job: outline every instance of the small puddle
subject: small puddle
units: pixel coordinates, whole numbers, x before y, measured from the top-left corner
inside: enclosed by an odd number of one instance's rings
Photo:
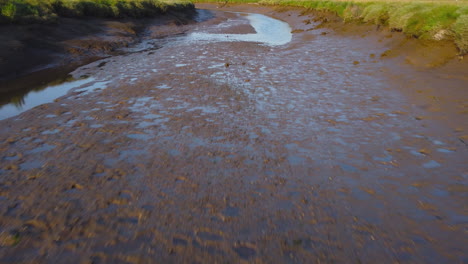
[[[58,85],[49,86],[42,90],[38,91],[32,91],[20,99],[4,105],[0,107],[0,120],[15,116],[21,113],[40,105],[53,102],[54,100],[67,94],[71,89],[80,87],[93,82],[95,78],[87,78],[63,83]],[[104,88],[108,82],[97,82],[91,86],[87,86],[76,91],[86,94],[92,91],[99,88]]]
[[[24,96],[21,100],[9,103],[0,107],[0,120],[15,116],[19,114],[35,107],[43,104],[52,102],[56,99],[67,94],[67,92],[73,88],[79,87],[85,84],[92,82],[95,79],[89,78],[91,79],[82,79],[64,83],[58,85],[50,86],[42,90],[38,91],[33,91]]]
[[[242,13],[237,14],[244,14],[249,21],[252,27],[255,29],[256,33],[244,34],[218,34],[198,32],[193,33],[188,36],[188,40],[195,41],[224,42],[251,42],[260,43],[271,46],[283,45],[289,43],[292,39],[291,28],[288,23],[260,14]]]

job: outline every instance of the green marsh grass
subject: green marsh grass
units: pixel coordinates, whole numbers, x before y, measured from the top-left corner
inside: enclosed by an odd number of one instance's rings
[[[88,17],[117,18],[130,17],[134,18],[151,17],[173,10],[194,9],[193,3],[189,1],[139,0],[0,0],[0,23],[22,23],[52,21],[58,17]]]

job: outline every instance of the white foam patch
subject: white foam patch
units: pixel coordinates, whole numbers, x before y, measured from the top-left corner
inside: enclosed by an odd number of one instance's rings
[[[165,84],[161,84],[161,85],[155,87],[158,89],[171,89],[171,87]]]
[[[198,32],[193,33],[188,36],[188,40],[198,41],[221,42],[253,42],[260,43],[271,46],[276,46],[288,44],[292,39],[291,27],[285,22],[260,14],[247,14],[247,18],[250,22],[251,26],[255,29],[256,33],[254,34],[217,34]]]
[[[96,82],[92,85],[82,88],[75,90],[75,92],[83,92],[79,95],[86,95],[98,89],[103,89],[107,88],[107,84],[111,82],[109,81],[103,81],[101,82]]]

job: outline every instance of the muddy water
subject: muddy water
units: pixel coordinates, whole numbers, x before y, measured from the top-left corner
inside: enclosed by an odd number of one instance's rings
[[[429,97],[442,81],[448,93],[456,93],[467,81],[456,76],[446,79],[414,69],[395,60],[383,60],[377,57],[388,49],[375,36],[359,37],[338,35],[325,28],[319,28],[298,11],[274,12],[270,9],[244,6],[239,11],[273,16],[287,22],[295,32],[290,41],[280,45],[243,39],[221,43],[214,34],[259,34],[251,19],[242,14],[212,11],[216,18],[192,26],[186,34],[166,41],[159,49],[114,57],[79,68],[73,74],[77,77],[91,75],[92,81],[51,102],[0,122],[0,149],[3,156],[0,165],[0,259],[4,262],[35,261],[45,263],[155,263],[255,262],[260,263],[463,263],[466,259],[466,209],[467,177],[466,115],[463,111],[463,101],[432,100],[422,108],[421,102],[403,91],[413,89]],[[447,103],[460,110],[454,113],[444,110]]]

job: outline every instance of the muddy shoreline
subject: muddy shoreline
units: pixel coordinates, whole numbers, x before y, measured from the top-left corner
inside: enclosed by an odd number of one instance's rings
[[[323,263],[463,263],[467,257],[466,229],[467,157],[467,63],[451,55],[452,46],[443,47],[448,60],[441,65],[432,53],[440,48],[367,25],[346,26],[340,21],[330,21],[323,25],[317,15],[304,13],[301,9],[282,9],[253,5],[226,6],[197,5],[215,15],[213,19],[183,26],[183,34],[169,38],[161,48],[109,57],[83,66],[72,72],[73,77],[90,76],[65,96],[0,122],[0,262],[71,263]],[[266,15],[288,23],[293,33],[290,42],[277,46],[258,42],[195,39],[192,34],[252,34],[252,23],[242,14],[223,11],[239,11]],[[172,28],[155,26],[148,29],[151,35],[163,34]]]
[[[175,34],[181,34],[181,26],[195,22],[196,11],[191,9],[186,11],[173,11],[156,18],[128,19],[110,19],[88,18],[77,19],[71,18],[59,18],[57,22],[41,24],[11,25],[0,25],[0,82],[1,80],[0,91],[4,97],[8,97],[7,93],[19,93],[23,90],[28,90],[30,86],[39,87],[66,77],[72,71],[78,67],[106,57],[119,55],[124,53],[123,48],[135,45],[147,36],[148,28],[156,26],[166,27],[165,32],[156,37],[163,38]]]

